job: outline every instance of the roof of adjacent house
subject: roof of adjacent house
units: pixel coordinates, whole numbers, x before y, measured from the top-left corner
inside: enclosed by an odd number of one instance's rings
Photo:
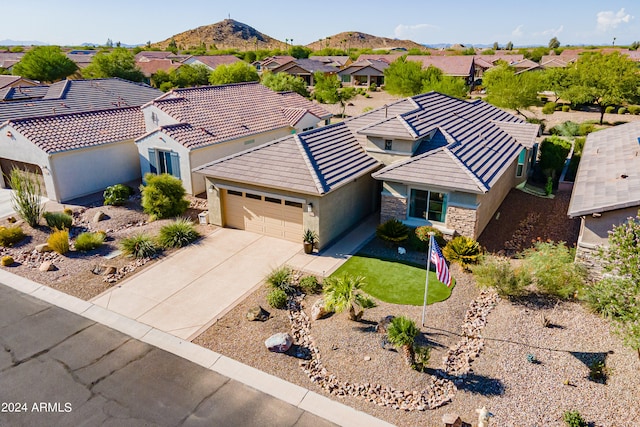
[[[389,65],[387,62],[380,60],[375,60],[361,60],[353,63],[344,68],[340,72],[340,74],[355,74],[360,71],[368,67],[370,67],[382,73],[383,73],[385,69],[389,67]]]
[[[362,54],[358,57],[357,61],[368,60],[380,60],[389,63],[389,64],[401,57],[403,55],[400,53],[396,53],[394,54]]]
[[[66,53],[67,58],[71,59],[78,67],[83,68],[89,65],[93,59],[97,52],[95,51],[73,51]]]
[[[136,65],[142,72],[146,77],[150,77],[154,74],[161,70],[167,72],[169,72],[180,67],[182,63],[175,61],[171,59],[150,59],[152,60],[138,62]]]
[[[329,73],[334,73],[338,71],[338,67],[329,64],[322,61],[317,60],[313,59],[296,59],[296,60],[288,62],[273,69],[274,72],[286,72],[294,67],[298,67],[310,73],[318,72]]]
[[[280,139],[221,159],[195,169],[195,171],[214,178],[316,195],[323,195],[371,171],[379,166],[379,162],[367,155],[353,134],[343,122]]]
[[[0,52],[0,67],[7,69],[19,62],[24,55],[24,52]]]
[[[285,56],[273,56],[266,58],[260,62],[261,66],[271,68],[280,66],[285,64],[289,62],[295,61],[296,58],[289,56],[283,55]]]
[[[42,150],[50,154],[132,139],[145,132],[144,115],[138,107],[125,108],[69,114],[60,114],[50,116],[11,120],[3,124],[1,128],[11,128],[18,132]]]
[[[197,56],[192,56],[184,60],[183,62],[188,63],[195,61],[197,61],[203,64],[212,69],[214,69],[220,65],[225,65],[232,64],[241,60],[234,55],[199,55]]]
[[[341,67],[346,65],[346,63],[350,60],[350,56],[315,56],[315,55],[310,57],[310,59],[312,59],[316,60],[336,66],[337,66]]]
[[[217,86],[177,89],[167,93],[142,108],[153,106],[161,110],[180,123],[163,126],[156,130],[165,133],[187,148],[192,149],[274,130],[293,127],[307,112],[321,119],[332,117],[330,113],[320,106],[293,92],[275,92],[256,82],[250,82]]]
[[[20,86],[12,87],[10,86],[0,89],[0,101],[14,101],[37,98],[43,98],[49,90],[49,85],[39,85],[37,86]]]
[[[156,59],[174,59],[181,60],[190,56],[188,55],[177,55],[170,51],[139,51],[135,56],[135,61],[139,62]]]
[[[584,147],[576,176],[568,212],[569,216],[574,217],[636,206],[640,206],[640,122],[632,122],[589,134]]]
[[[470,55],[454,56],[441,56],[419,55],[408,55],[405,61],[413,61],[421,63],[423,68],[428,68],[430,65],[440,69],[445,75],[466,77],[472,75],[472,73],[474,62],[474,57]]]
[[[507,131],[519,125],[523,126],[522,135],[537,134],[538,126],[525,123],[517,117],[481,101],[468,102],[433,92],[411,98],[419,105],[418,109],[364,128],[360,132],[367,134],[379,134],[396,129],[403,132],[402,136],[408,139],[422,140],[419,147],[411,158],[391,164],[373,175],[375,179],[419,184],[477,193],[486,193],[492,187],[519,154],[524,146],[512,135]],[[506,126],[497,125],[498,122],[507,122]]]
[[[46,116],[91,111],[106,110],[121,107],[140,106],[158,97],[162,92],[147,85],[132,82],[117,78],[108,79],[82,80],[66,80],[55,83],[49,86],[43,98],[9,102],[0,102],[0,123],[12,119]]]

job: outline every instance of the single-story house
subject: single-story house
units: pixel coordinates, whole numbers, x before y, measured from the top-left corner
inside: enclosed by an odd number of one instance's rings
[[[352,85],[363,85],[370,86],[373,82],[378,86],[382,86],[384,83],[384,71],[389,65],[387,62],[379,60],[361,60],[353,63],[339,71],[338,74],[343,84]]]
[[[581,226],[576,249],[576,261],[585,264],[594,278],[600,275],[601,267],[594,256],[598,248],[608,244],[608,232],[615,226],[625,223],[629,217],[636,217],[640,208],[640,122],[632,122],[589,134],[586,141],[576,176],[567,215],[573,218],[581,217]]]
[[[0,52],[0,68],[2,68],[10,71],[16,63],[17,64],[21,60],[25,53],[23,52],[10,52],[4,51],[6,52]]]
[[[90,64],[97,53],[97,50],[73,50],[66,53],[67,58],[71,59],[80,69],[86,68]]]
[[[260,61],[255,61],[252,65],[256,68],[258,72],[271,71],[288,63],[297,60],[293,56],[283,55],[281,56],[274,56],[268,57]]]
[[[39,82],[19,76],[11,75],[0,75],[0,90],[10,87],[23,87],[34,86],[39,85]]]
[[[192,169],[215,160],[291,134],[313,129],[329,120],[332,114],[318,105],[293,92],[275,92],[256,82],[178,89],[173,90],[142,106],[146,125],[146,133],[136,139],[140,160],[141,174],[152,173],[168,173],[181,179],[188,194],[198,194],[206,191],[203,177],[192,173]]]
[[[353,61],[349,56],[345,55],[339,55],[331,56],[333,55],[325,56],[315,56],[315,55],[308,58],[311,59],[316,60],[335,67],[342,68],[350,65]]]
[[[446,56],[414,55],[408,55],[405,61],[413,61],[421,63],[422,68],[426,69],[430,66],[433,66],[441,70],[444,75],[461,78],[465,80],[466,84],[473,85],[475,72],[474,56],[470,55]]]
[[[216,68],[220,65],[230,65],[237,62],[241,60],[234,55],[199,55],[195,56],[191,56],[182,61],[183,64],[194,66],[195,65],[202,65],[206,67],[210,70],[214,70]]]
[[[335,74],[339,71],[338,67],[313,59],[297,59],[271,69],[272,73],[278,73],[283,72],[303,79],[307,85],[312,86],[314,85],[314,72],[320,72],[326,75]]]
[[[136,63],[160,59],[168,59],[176,61],[181,62],[189,57],[191,55],[187,55],[175,54],[170,51],[140,51],[135,55],[135,59]]]
[[[209,219],[213,224],[249,230],[294,241],[302,241],[302,230],[311,229],[318,234],[321,248],[329,244],[367,215],[381,208],[381,221],[394,217],[412,226],[431,224],[449,234],[458,233],[477,238],[510,189],[526,178],[539,127],[480,101],[467,102],[431,92],[401,100],[339,123],[290,136],[225,157],[199,167],[193,171],[205,176],[209,208]]]

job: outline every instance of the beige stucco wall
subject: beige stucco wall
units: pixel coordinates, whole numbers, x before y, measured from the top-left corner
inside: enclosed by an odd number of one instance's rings
[[[583,216],[580,233],[578,240],[578,244],[595,245],[607,245],[608,241],[608,231],[612,230],[614,225],[617,226],[626,222],[628,218],[637,216],[640,206],[604,212],[598,218],[591,215]]]
[[[163,111],[159,109],[153,105],[147,105],[141,109],[143,113],[145,122],[146,132],[151,132],[162,126],[179,123],[180,122]],[[154,115],[156,120],[152,120]]]
[[[498,181],[492,187],[488,193],[477,196],[478,207],[477,218],[478,222],[475,239],[480,235],[495,213],[511,189],[515,187],[523,178],[516,179],[515,175],[517,163],[517,157]]]

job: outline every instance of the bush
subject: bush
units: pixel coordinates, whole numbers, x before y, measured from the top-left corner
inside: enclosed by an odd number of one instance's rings
[[[17,226],[11,227],[0,227],[0,246],[6,247],[10,247],[24,239],[26,236],[21,227]]]
[[[319,282],[316,276],[310,275],[311,276],[306,276],[300,279],[299,284],[300,289],[307,294],[316,294],[322,292],[322,286]]]
[[[104,201],[104,205],[124,205],[129,198],[134,192],[133,188],[123,184],[116,184],[106,188],[103,194]]]
[[[292,285],[293,277],[293,272],[291,268],[287,266],[282,266],[271,271],[267,276],[265,280],[270,285],[275,289],[280,289],[287,293],[291,293],[295,290]]]
[[[2,257],[1,262],[2,266],[9,266],[13,264],[14,262],[14,261],[13,257],[9,255],[6,255]]]
[[[127,255],[137,258],[148,258],[152,257],[157,253],[158,249],[156,246],[152,237],[146,234],[141,233],[122,239],[120,244],[122,251]]]
[[[146,186],[142,187],[142,206],[145,213],[149,214],[151,220],[178,216],[183,214],[190,204],[184,197],[186,193],[180,180],[168,174],[155,175],[149,173],[145,175]]]
[[[278,288],[274,288],[267,294],[266,299],[269,305],[274,308],[278,309],[282,309],[286,308],[287,298],[287,293],[283,290]]]
[[[568,105],[563,105],[561,108],[562,111],[565,112],[569,112],[570,110],[570,106]]]
[[[415,362],[413,368],[420,372],[426,372],[429,362],[431,354],[432,347],[428,346],[424,346],[416,344],[415,343],[413,348],[415,355]]]
[[[553,127],[549,132],[553,135],[558,135],[562,136],[569,137],[575,136],[579,134],[580,126],[576,123],[571,121],[567,121]]]
[[[616,107],[612,106],[607,106],[605,109],[605,113],[609,114],[614,113],[615,113],[616,109]]]
[[[580,123],[577,135],[581,136],[585,136],[595,131],[595,125],[591,123]]]
[[[583,418],[578,411],[566,411],[563,415],[563,419],[567,426],[572,427],[586,427],[587,425],[586,421]]]
[[[556,103],[554,102],[548,102],[543,106],[542,111],[542,113],[546,115],[550,115],[554,113],[556,108]]]
[[[371,83],[369,87],[369,91],[374,92],[377,90],[377,84],[375,83]]]
[[[64,208],[63,213],[71,217],[73,217],[73,210],[70,208]]]
[[[408,239],[409,235],[409,228],[400,221],[396,219],[390,219],[382,224],[378,225],[376,229],[376,235],[383,240],[390,242],[397,243],[403,242]]]
[[[47,245],[54,251],[60,254],[65,254],[70,250],[69,241],[69,235],[67,230],[57,230],[52,233],[49,237],[47,241]]]
[[[457,236],[446,245],[443,250],[443,254],[448,261],[458,263],[462,266],[463,269],[468,270],[470,265],[478,263],[481,255],[481,249],[479,243],[473,239],[466,236]]]
[[[523,296],[526,292],[526,287],[530,284],[531,280],[525,270],[521,269],[515,271],[512,267],[509,258],[489,256],[483,259],[482,263],[473,269],[473,273],[477,284],[482,287],[493,287],[501,297],[508,298]]]
[[[543,140],[540,146],[540,166],[547,176],[559,176],[571,147],[570,142],[558,136],[551,136]]]
[[[589,375],[589,380],[605,384],[607,379],[608,374],[608,370],[606,367],[604,360],[593,360],[589,365],[590,372]]]
[[[44,212],[43,216],[47,224],[51,229],[56,230],[67,230],[71,228],[73,221],[72,217],[62,212]]]
[[[77,236],[75,243],[75,249],[79,251],[85,252],[93,250],[101,246],[105,239],[105,235],[101,233],[95,232],[83,232]]]
[[[627,114],[628,111],[626,107],[620,107],[617,112],[620,115]]]
[[[422,241],[428,244],[429,238],[429,233],[432,232],[434,233],[434,238],[441,249],[446,246],[447,242],[444,238],[443,233],[439,230],[434,227],[430,226],[420,226],[415,229],[415,235]]]
[[[165,248],[177,248],[185,246],[196,240],[199,236],[199,234],[196,230],[192,221],[187,218],[178,218],[172,223],[161,227],[158,238],[158,243]]]
[[[627,107],[630,114],[636,115],[640,114],[640,106],[638,105],[631,105]]]
[[[539,292],[554,296],[561,298],[572,298],[582,288],[586,275],[583,267],[579,264],[574,263],[574,251],[566,246],[564,242],[537,242],[533,248],[527,249],[524,253],[524,261],[523,266],[531,276]]]
[[[22,217],[31,227],[36,227],[42,214],[44,207],[40,193],[42,189],[38,180],[28,172],[15,168],[10,171],[9,180],[10,186],[12,190],[11,197],[11,204],[16,213]]]

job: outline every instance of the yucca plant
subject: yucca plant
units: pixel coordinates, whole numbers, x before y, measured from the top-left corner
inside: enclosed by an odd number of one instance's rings
[[[358,321],[362,313],[362,309],[374,306],[373,301],[368,297],[359,292],[365,283],[365,278],[361,276],[355,276],[345,275],[340,277],[330,277],[325,280],[323,286],[325,306],[327,310],[339,313],[348,309],[348,315],[350,320]]]
[[[387,330],[389,342],[401,348],[407,364],[412,368],[415,364],[415,358],[414,345],[415,339],[419,333],[419,330],[414,321],[404,316],[400,316],[393,319]]]
[[[122,251],[126,254],[138,258],[148,258],[152,257],[157,253],[158,249],[156,246],[152,237],[146,234],[141,233],[123,239],[120,244]]]
[[[187,218],[177,218],[174,222],[161,227],[158,238],[158,243],[165,248],[177,248],[185,246],[196,240],[200,235],[196,230],[192,221]]]
[[[293,277],[293,272],[291,268],[287,266],[283,266],[273,270],[269,273],[265,279],[265,281],[275,289],[280,289],[288,294],[296,291],[292,285]]]
[[[409,235],[409,230],[407,226],[397,219],[393,218],[379,225],[376,229],[376,235],[383,240],[394,243],[399,243],[404,241],[408,239]]]
[[[478,264],[481,254],[481,248],[478,242],[475,240],[466,236],[457,236],[448,243],[443,250],[443,254],[448,261],[457,263],[461,265],[463,269],[468,270],[470,265]]]
[[[13,190],[11,194],[11,204],[16,213],[22,217],[32,228],[37,226],[40,218],[44,209],[44,204],[42,203],[41,188],[40,182],[27,171],[23,171],[19,169],[15,168],[10,171],[9,180],[10,186]]]

